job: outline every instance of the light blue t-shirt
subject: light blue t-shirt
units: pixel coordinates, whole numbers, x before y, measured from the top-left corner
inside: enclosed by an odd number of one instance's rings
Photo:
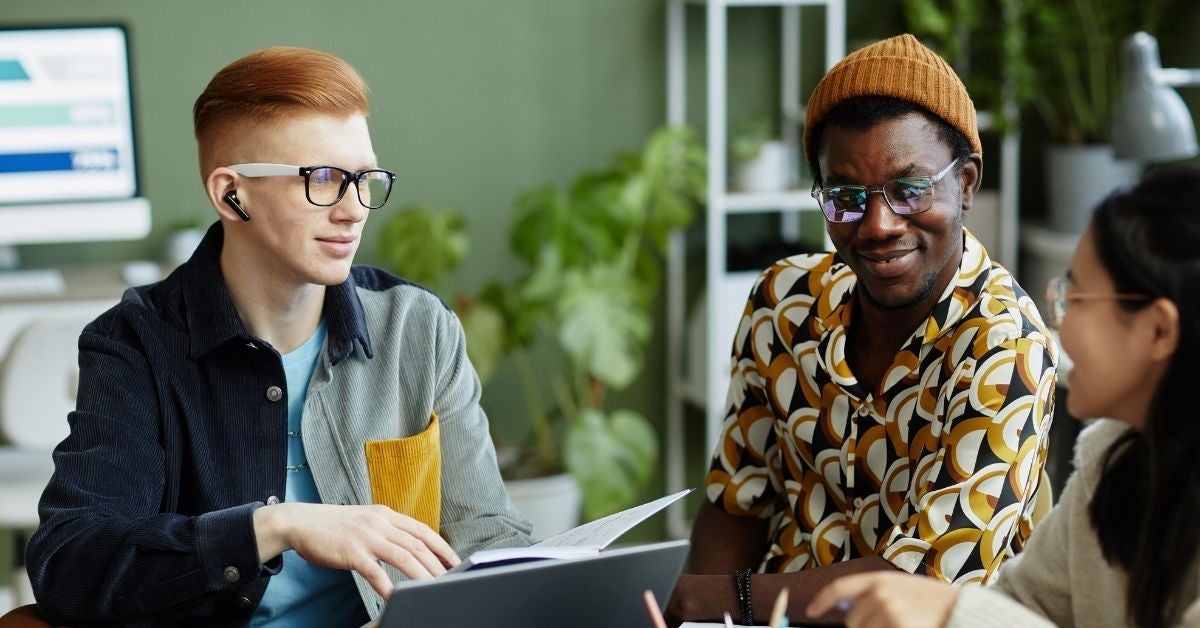
[[[255,627],[328,626],[361,626],[370,620],[349,571],[320,567],[307,562],[293,550],[284,552],[282,570],[271,578],[262,600],[250,624]],[[288,394],[288,446],[285,502],[321,503],[304,451],[301,417],[310,379],[319,360],[326,335],[326,328],[323,321],[311,338],[294,351],[282,356]]]

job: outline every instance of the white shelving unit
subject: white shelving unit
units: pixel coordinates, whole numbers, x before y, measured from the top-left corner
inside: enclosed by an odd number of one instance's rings
[[[705,410],[704,432],[707,451],[713,451],[723,420],[722,408],[729,383],[729,346],[744,303],[758,271],[729,272],[726,258],[727,220],[731,214],[781,211],[783,232],[790,241],[799,235],[799,212],[819,209],[806,184],[778,193],[735,193],[728,190],[726,157],[728,144],[727,111],[727,12],[742,7],[781,7],[781,117],[784,121],[783,138],[798,159],[800,140],[798,129],[803,120],[800,79],[800,8],[806,6],[824,7],[824,66],[826,70],[845,55],[845,0],[668,0],[668,47],[668,122],[679,125],[686,124],[686,15],[690,4],[705,12],[706,43],[706,148],[708,155],[708,181],[706,227],[705,301],[703,317],[703,342],[688,342],[686,244],[683,232],[673,234],[668,248],[667,289],[667,339],[666,480],[668,492],[684,489],[686,470],[684,412],[689,402]],[[688,527],[682,508],[675,506],[668,513],[668,531],[674,536],[686,536]]]

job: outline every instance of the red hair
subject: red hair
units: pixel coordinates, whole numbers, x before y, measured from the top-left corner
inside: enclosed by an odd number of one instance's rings
[[[328,53],[297,47],[278,46],[263,49],[236,60],[219,71],[196,100],[193,109],[194,132],[199,146],[202,169],[223,129],[242,123],[258,124],[274,122],[288,114],[307,113],[342,115],[367,114],[369,109],[369,90],[359,73],[345,61]]]

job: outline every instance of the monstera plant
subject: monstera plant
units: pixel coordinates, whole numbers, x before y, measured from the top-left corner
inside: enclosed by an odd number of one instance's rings
[[[508,239],[512,252],[526,267],[514,281],[489,281],[477,294],[455,298],[456,308],[466,330],[469,356],[485,383],[498,366],[510,366],[516,373],[529,417],[528,438],[514,445],[515,455],[501,456],[505,478],[530,477],[568,471],[582,488],[584,517],[590,520],[634,503],[652,476],[658,454],[658,437],[650,421],[635,409],[611,407],[611,393],[629,386],[640,375],[653,324],[652,306],[661,283],[664,250],[670,232],[685,226],[694,218],[705,189],[705,154],[690,130],[665,127],[653,133],[640,153],[618,155],[601,171],[582,173],[565,190],[548,185],[519,194]],[[396,273],[412,278],[410,263],[420,272],[433,258],[452,259],[446,253],[463,235],[463,222],[419,207],[399,211],[385,225],[382,253]],[[558,363],[544,363],[545,345],[551,345]]]

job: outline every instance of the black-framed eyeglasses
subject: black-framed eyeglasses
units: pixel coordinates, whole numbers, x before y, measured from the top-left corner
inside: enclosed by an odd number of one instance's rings
[[[1051,278],[1048,282],[1046,290],[1046,297],[1048,309],[1046,322],[1050,327],[1058,329],[1061,325],[1069,304],[1073,301],[1082,300],[1106,300],[1143,302],[1154,300],[1152,296],[1144,294],[1108,292],[1079,292],[1070,290],[1068,278],[1064,276],[1057,276]]]
[[[247,177],[304,176],[306,199],[315,206],[328,207],[340,202],[352,181],[355,185],[360,203],[368,209],[378,209],[386,203],[396,176],[393,172],[382,169],[370,169],[354,172],[332,166],[299,166],[269,163],[247,163],[227,166],[230,170]]]
[[[823,213],[829,222],[838,223],[858,222],[865,214],[870,193],[881,193],[888,207],[897,215],[909,215],[921,213],[933,207],[934,186],[949,173],[960,160],[956,159],[934,176],[902,177],[888,181],[875,188],[870,188],[858,185],[840,185],[823,188],[814,183],[811,194],[820,204]]]

